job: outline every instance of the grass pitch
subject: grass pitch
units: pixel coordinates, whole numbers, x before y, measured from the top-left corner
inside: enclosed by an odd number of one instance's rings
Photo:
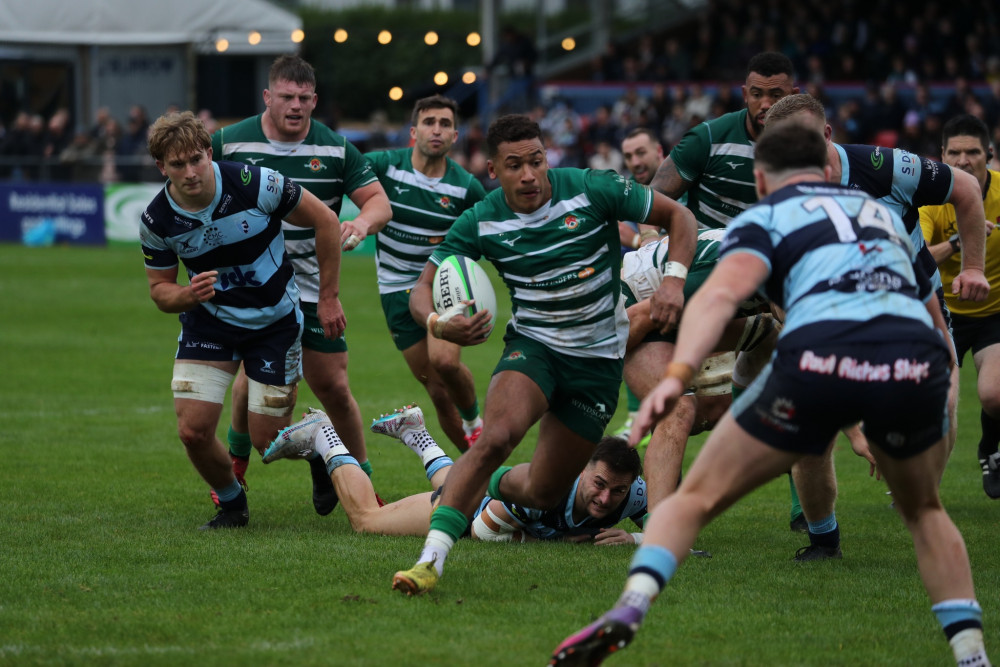
[[[541,665],[562,638],[606,609],[619,594],[634,549],[560,544],[498,545],[464,541],[454,550],[438,590],[423,598],[408,599],[389,590],[392,572],[412,565],[423,540],[354,535],[341,509],[324,518],[312,512],[307,466],[295,463],[249,466],[251,525],[243,531],[204,533],[196,528],[214,513],[205,486],[194,472],[176,436],[169,381],[179,324],[150,301],[138,246],[40,249],[0,244],[0,339],[4,372],[0,400],[0,664],[21,665],[238,665]],[[920,584],[908,535],[889,505],[884,486],[866,476],[867,465],[841,444],[837,453],[844,560],[830,563],[794,564],[790,557],[806,540],[788,530],[787,481],[778,479],[750,496],[706,529],[697,543],[714,557],[688,560],[655,605],[634,644],[609,665],[948,665],[952,658]],[[1000,504],[984,497],[976,457],[979,424],[974,372],[964,369],[958,443],[942,485],[943,500],[966,538],[994,659],[1000,609],[1000,557],[997,552]],[[351,384],[366,419],[410,401],[428,402],[384,329],[371,256],[345,257],[341,284],[348,325]],[[368,441],[376,488],[388,501],[427,489],[415,456],[388,438],[372,436]],[[484,345],[463,352],[483,395],[502,343],[498,332]],[[512,459],[530,458],[534,436],[530,433]],[[317,402],[303,383],[298,411]],[[613,426],[623,421],[624,400]],[[444,442],[432,418],[429,428]]]

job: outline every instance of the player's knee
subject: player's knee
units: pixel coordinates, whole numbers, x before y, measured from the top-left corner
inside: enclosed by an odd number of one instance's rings
[[[186,449],[199,450],[207,448],[214,440],[214,429],[195,428],[188,424],[180,423],[178,426],[178,436],[182,443]]]
[[[436,358],[432,360],[432,364],[435,371],[439,375],[446,378],[455,376],[460,372],[462,365],[459,358]]]
[[[982,409],[991,417],[995,419],[1000,419],[1000,388],[994,387],[990,387],[988,390],[980,393],[979,397]]]
[[[248,383],[248,408],[250,412],[271,416],[282,417],[290,415],[294,408],[297,396],[297,384],[283,385],[272,385],[261,383],[249,378]]]

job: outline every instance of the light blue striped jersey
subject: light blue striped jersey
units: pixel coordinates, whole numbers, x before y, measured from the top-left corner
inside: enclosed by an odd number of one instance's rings
[[[189,277],[208,270],[217,270],[216,294],[211,300],[198,306],[214,317],[231,325],[251,329],[261,329],[299,308],[299,292],[294,279],[294,272],[286,254],[281,227],[282,218],[292,212],[299,203],[302,188],[273,170],[229,162],[215,162],[213,167],[216,184],[215,197],[209,206],[199,212],[189,212],[180,207],[164,188],[141,215],[140,238],[146,267],[155,270],[173,269],[182,261]]]
[[[926,273],[916,263],[918,255],[898,214],[866,193],[831,184],[810,182],[790,185],[770,195],[729,224],[720,257],[737,252],[750,252],[762,259],[771,270],[763,288],[767,297],[786,310],[787,318],[780,338],[785,339],[808,326],[810,334],[834,337],[884,315],[922,321],[929,327],[933,326],[925,305],[932,292]],[[873,339],[879,339],[876,327],[871,332]]]

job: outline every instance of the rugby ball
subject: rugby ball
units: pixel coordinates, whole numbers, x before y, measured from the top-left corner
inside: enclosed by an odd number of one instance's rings
[[[487,309],[491,315],[489,326],[491,332],[496,320],[497,310],[497,301],[494,289],[487,273],[478,263],[465,256],[453,255],[443,260],[436,270],[432,285],[432,293],[434,306],[437,313],[442,314],[454,305],[471,299],[476,302],[463,313],[468,317]]]

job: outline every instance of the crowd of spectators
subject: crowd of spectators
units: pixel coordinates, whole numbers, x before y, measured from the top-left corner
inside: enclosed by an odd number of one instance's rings
[[[39,113],[19,112],[8,128],[0,122],[0,179],[36,181],[115,183],[124,182],[159,181],[160,177],[147,151],[147,135],[151,121],[145,107],[136,103],[129,108],[124,124],[111,114],[107,107],[98,108],[90,127],[75,127],[71,113],[67,108],[57,108],[47,119]],[[212,132],[217,125],[216,120],[207,109],[198,113]]]
[[[570,99],[531,94],[521,109],[533,115],[543,128],[551,165],[609,168],[624,172],[619,146],[624,135],[637,126],[655,129],[668,152],[691,126],[744,106],[740,89],[748,60],[765,49],[783,52],[794,61],[801,89],[823,100],[838,142],[902,147],[926,157],[940,158],[940,130],[945,120],[959,113],[970,113],[983,119],[992,130],[994,145],[1000,145],[1000,5],[993,0],[959,0],[913,3],[907,0],[845,0],[837,4],[816,0],[763,0],[755,4],[729,0],[708,0],[708,6],[694,21],[663,34],[647,34],[624,45],[610,44],[584,75],[592,82],[625,85],[625,93],[587,113],[576,109]],[[98,110],[93,127],[74,133],[69,112],[62,108],[47,118],[21,112],[5,130],[0,124],[0,178],[115,181],[160,180],[144,148],[149,120],[143,107],[134,104],[123,125],[105,109]],[[492,189],[497,184],[488,177],[481,120],[467,119],[453,156]],[[524,75],[516,65],[532,54],[522,34],[507,30],[502,48],[488,70]],[[387,137],[384,115],[372,118],[372,132]],[[201,112],[211,132],[217,125],[209,111]],[[846,84],[852,85],[852,94],[842,92]],[[533,107],[528,100],[544,100]]]

